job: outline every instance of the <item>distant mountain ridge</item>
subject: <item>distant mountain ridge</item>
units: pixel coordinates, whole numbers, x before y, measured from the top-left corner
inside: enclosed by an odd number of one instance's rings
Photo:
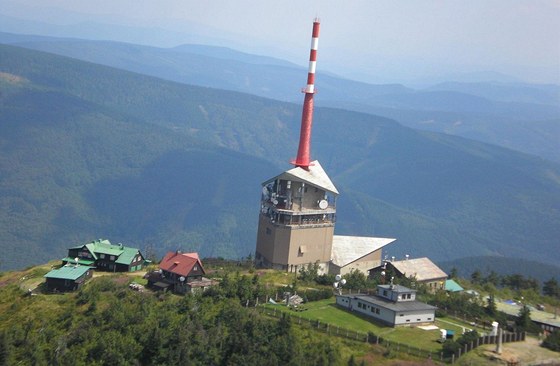
[[[341,108],[376,114],[394,119],[410,127],[466,137],[536,155],[560,163],[560,150],[558,142],[560,136],[560,86],[532,84],[516,82],[464,82],[453,82],[441,83],[425,89],[413,89],[397,84],[374,85],[345,79],[324,72],[319,68],[317,72],[317,90],[316,105]],[[18,35],[0,32],[0,42],[54,53],[183,83],[243,92],[284,101],[299,102],[298,86],[302,86],[301,74],[305,73],[304,68],[275,58],[253,55],[227,48],[191,44],[169,48],[161,48],[114,42]]]
[[[168,249],[198,250],[202,256],[240,257],[254,252],[260,183],[290,166],[286,162],[295,155],[302,106],[235,92],[181,84],[42,52],[0,44],[0,220],[1,268],[20,267],[65,255],[65,248],[100,237],[140,247],[153,246],[160,253]],[[473,255],[515,255],[549,263],[560,263],[557,242],[560,232],[560,166],[535,157],[465,139],[406,128],[389,119],[340,109],[316,108],[311,155],[320,161],[342,194],[338,201],[337,234],[395,237],[399,240],[387,250],[392,255],[428,256],[438,261]]]
[[[428,87],[427,90],[434,91],[453,91],[460,92],[498,101],[507,102],[518,102],[557,105],[560,101],[560,85],[550,84],[543,84],[533,85],[519,82],[515,83],[503,83],[495,82],[491,83],[456,82],[445,82]]]

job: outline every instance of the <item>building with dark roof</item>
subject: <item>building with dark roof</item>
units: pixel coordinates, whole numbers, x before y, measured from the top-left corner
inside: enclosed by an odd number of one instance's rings
[[[67,264],[57,269],[54,269],[45,274],[47,290],[52,291],[58,291],[62,292],[79,290],[86,281],[88,279],[92,277],[92,269],[88,266],[82,266],[78,264]]]
[[[435,319],[435,313],[436,307],[416,300],[416,291],[400,285],[378,285],[376,295],[348,294],[350,295],[336,295],[336,304],[351,311],[363,314],[381,323],[391,326],[419,325],[433,323]]]
[[[215,282],[203,276],[206,274],[198,253],[184,253],[177,251],[175,252],[168,252],[161,261],[159,265],[159,271],[152,272],[146,275],[148,282],[148,286],[162,290],[170,289],[177,293],[187,293],[195,291],[203,291],[207,288],[215,284]]]
[[[75,263],[77,257],[78,264],[94,267],[98,270],[104,270],[114,272],[131,272],[141,270],[147,262],[139,249],[125,246],[120,243],[115,245],[108,240],[99,239],[89,243],[73,247],[68,249],[68,256],[62,259],[63,263]]]

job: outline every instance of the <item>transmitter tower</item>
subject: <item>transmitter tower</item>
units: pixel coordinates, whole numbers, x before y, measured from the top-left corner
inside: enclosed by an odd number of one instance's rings
[[[319,19],[314,19],[306,87],[301,90],[304,94],[299,145],[296,159],[291,162],[295,167],[262,183],[261,204],[259,217],[255,258],[257,266],[296,272],[303,266],[319,263],[319,273],[328,273],[332,255],[334,230],[336,219],[336,198],[339,193],[317,160],[312,162],[310,156],[311,133],[313,114],[313,97],[315,93],[315,74],[320,25]]]

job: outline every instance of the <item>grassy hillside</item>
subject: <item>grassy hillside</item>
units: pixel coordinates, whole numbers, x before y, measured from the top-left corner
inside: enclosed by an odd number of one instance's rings
[[[95,273],[78,291],[67,293],[51,293],[46,290],[44,275],[57,263],[53,262],[19,271],[0,272],[0,360],[1,364],[89,365],[96,364],[137,365],[227,364],[260,365],[264,364],[325,365],[345,365],[359,363],[391,366],[444,364],[439,360],[444,346],[437,341],[440,337],[439,329],[421,329],[417,327],[390,327],[336,306],[330,286],[317,285],[314,281],[298,280],[298,293],[306,299],[310,293],[322,293],[325,299],[305,302],[298,311],[281,304],[273,305],[262,300],[276,298],[294,283],[294,277],[279,271],[267,270],[255,272],[237,262],[223,262],[214,267],[203,259],[210,278],[219,278],[219,284],[203,293],[182,296],[150,290],[134,291],[127,286],[132,282],[146,284],[143,273]],[[471,295],[455,293],[430,295],[419,289],[420,300],[436,305],[442,310],[433,323],[437,327],[454,331],[457,339],[464,327],[481,333],[488,332],[488,324],[495,319],[502,321],[504,314],[499,313],[493,317],[485,314],[483,303],[472,302]],[[527,356],[521,358],[524,362],[553,359],[558,355],[539,346],[536,337],[528,336],[526,342],[504,343],[504,354],[522,348]],[[496,357],[476,350],[455,360],[458,365],[496,365]],[[461,317],[444,316],[448,313],[458,312]],[[542,304],[542,298],[537,296],[534,301]],[[510,289],[504,289],[505,293],[511,295]],[[369,282],[370,290],[376,283]]]
[[[241,305],[239,299],[228,296],[184,296],[131,291],[127,285],[134,280],[142,281],[141,277],[113,274],[93,278],[75,293],[44,293],[44,276],[50,265],[19,272],[0,273],[0,362],[4,365],[30,364],[39,365],[238,365],[286,364],[303,365],[344,365],[351,354],[373,351],[362,342],[344,342],[338,339],[330,340],[327,336],[292,325],[289,320],[273,320],[261,315],[252,307],[247,309]],[[23,289],[22,277],[28,286],[35,279],[32,296]],[[249,278],[243,275],[243,280],[251,283]]]
[[[0,239],[2,268],[15,268],[63,256],[65,248],[100,237],[142,248],[151,244],[160,256],[166,249],[198,250],[205,256],[243,257],[254,250],[260,183],[290,167],[286,162],[295,155],[301,107],[239,93],[185,85],[12,46],[0,46]],[[452,259],[467,255],[508,254],[555,263],[560,262],[560,254],[556,249],[560,226],[560,166],[536,158],[468,140],[407,129],[391,120],[356,112],[318,108],[315,116],[311,157],[319,159],[341,192],[337,228],[338,234],[392,236],[399,240],[388,249],[391,255],[427,255],[436,260]]]

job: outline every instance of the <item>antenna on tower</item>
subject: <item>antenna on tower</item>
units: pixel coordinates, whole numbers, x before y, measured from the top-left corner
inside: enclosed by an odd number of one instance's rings
[[[333,284],[333,288],[338,291],[338,295],[342,295],[342,288],[346,283],[346,279],[343,279],[341,275],[339,274],[338,273],[335,277],[335,281]]]
[[[310,52],[308,74],[306,87],[301,91],[305,94],[302,115],[299,146],[296,159],[291,163],[296,166],[308,170],[310,163],[310,153],[311,131],[313,115],[313,104],[314,106],[313,96],[315,92],[314,81],[315,83],[315,74],[320,24],[319,18],[315,18],[313,24],[311,47]]]

